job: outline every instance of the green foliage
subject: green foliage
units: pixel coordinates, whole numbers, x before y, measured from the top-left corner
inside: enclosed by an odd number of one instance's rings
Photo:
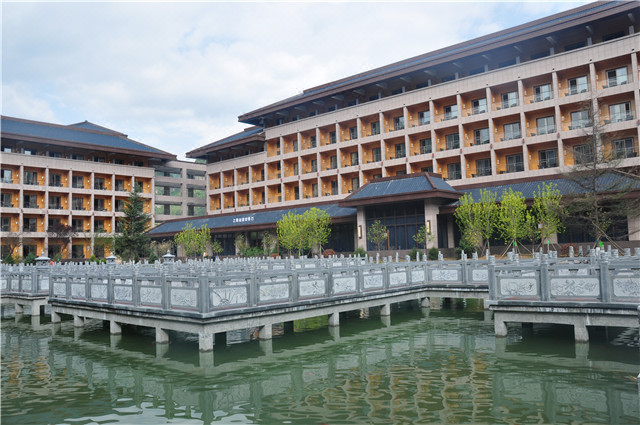
[[[177,233],[174,237],[174,241],[177,246],[181,246],[186,257],[196,257],[201,255],[206,252],[211,240],[211,234],[206,224],[204,224],[198,229],[194,228],[190,222],[186,223],[181,232]]]
[[[272,232],[265,230],[263,233],[262,242],[263,248],[266,255],[267,255],[273,252],[275,243],[276,243],[276,240]]]
[[[479,200],[476,202],[470,193],[465,193],[465,195],[459,199],[460,204],[454,214],[467,244],[473,245],[474,249],[482,251],[489,246],[489,242],[495,232],[496,227],[499,215],[499,208],[496,203],[497,195],[493,192],[489,190],[481,189]]]
[[[552,235],[560,232],[565,228],[562,224],[562,219],[566,213],[562,204],[562,196],[556,184],[548,184],[543,182],[542,186],[538,186],[537,190],[534,193],[534,197],[532,209],[532,226],[534,230],[534,240],[540,240],[543,244],[550,239]]]
[[[149,263],[153,264],[154,263],[159,260],[159,258],[155,251],[152,250],[150,254],[148,259]]]
[[[434,247],[433,247],[429,249],[428,254],[428,259],[431,260],[437,260],[438,258],[439,251],[438,248]]]
[[[245,235],[241,233],[235,236],[235,247],[237,252],[241,255],[241,257],[248,247],[248,246]]]
[[[145,233],[149,228],[151,216],[144,212],[144,202],[137,191],[129,193],[129,198],[125,201],[124,210],[124,217],[118,218],[122,230],[121,233],[113,238],[113,246],[116,254],[126,261],[133,259],[137,262],[140,257],[148,257],[150,250],[150,237]]]
[[[31,265],[37,264],[36,263],[36,258],[35,254],[31,253],[29,253],[24,259],[24,264]]]
[[[264,250],[260,247],[246,247],[242,254],[243,257],[259,257],[264,255]]]
[[[413,247],[413,248],[409,254],[411,261],[415,261],[417,258],[418,252],[420,255],[420,260],[422,257],[423,253],[419,248],[415,247]]]
[[[216,256],[220,254],[224,251],[224,249],[221,243],[218,239],[213,239],[211,242],[211,249],[214,255]]]
[[[306,245],[308,239],[304,237],[304,221],[302,216],[289,211],[277,222],[276,231],[279,245],[289,252],[289,254],[296,251],[299,256]]]
[[[303,225],[303,236],[306,240],[305,248],[311,248],[314,253],[318,254],[323,252],[323,244],[326,244],[329,238],[331,231],[330,225],[331,223],[331,216],[325,211],[314,207],[308,210],[302,215]]]
[[[353,255],[357,257],[361,257],[363,258],[367,256],[367,253],[365,249],[361,247],[359,247],[354,251]]]
[[[508,245],[513,245],[514,251],[517,251],[517,241],[530,235],[530,220],[527,219],[527,209],[524,197],[521,192],[515,192],[510,188],[502,193],[503,194],[498,216],[498,229],[504,241]]]
[[[388,238],[388,231],[386,227],[380,220],[376,220],[367,230],[367,239],[373,243],[377,247],[377,251],[381,251],[382,247],[384,243]]]
[[[15,260],[13,256],[10,254],[9,254],[3,259],[3,263],[6,264],[15,264]]]
[[[459,243],[458,247],[455,248],[456,254],[458,259],[462,258],[462,254],[463,250],[467,255],[469,255],[475,251],[476,247],[470,242],[462,238]],[[436,260],[437,258],[437,253],[436,255]]]
[[[54,256],[52,259],[53,262],[60,262],[62,259],[62,255],[63,254],[59,253],[55,255]]]
[[[427,231],[426,225],[422,225],[418,230],[418,231],[414,236],[413,234],[413,239],[419,247],[427,248],[429,242],[433,241],[434,237],[431,233]]]
[[[89,257],[89,262],[93,263],[97,263],[99,262],[98,258],[94,255],[92,254],[90,258]]]

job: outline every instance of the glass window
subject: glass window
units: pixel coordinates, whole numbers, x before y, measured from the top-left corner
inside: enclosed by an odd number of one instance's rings
[[[380,122],[378,121],[376,121],[371,123],[371,135],[376,135],[380,134]]]
[[[574,95],[579,93],[583,93],[588,91],[588,81],[587,76],[581,76],[568,80],[569,88],[569,92],[566,94]]]
[[[404,129],[404,116],[394,117],[394,130],[400,130]]]
[[[425,125],[430,123],[430,112],[428,109],[427,111],[423,111],[419,112],[418,116],[419,120],[419,125]]]
[[[480,128],[482,129],[478,129],[474,130],[474,144],[476,145],[480,145],[489,143],[489,129],[487,128]]]
[[[514,92],[503,93],[502,96],[502,109],[507,108],[514,107],[518,106],[518,95],[517,91],[512,91]]]
[[[37,172],[31,171],[24,171],[24,184],[29,185],[38,185],[38,177]]]
[[[446,148],[447,150],[452,149],[456,149],[460,147],[459,138],[459,134],[457,133],[453,133],[455,134],[449,134],[445,136],[446,142]]]
[[[170,215],[182,215],[182,209],[181,205],[170,205],[169,212]]]
[[[571,112],[571,124],[570,129],[578,129],[587,127],[592,125],[589,118],[589,114],[587,110],[583,110],[581,111],[577,111]]]
[[[510,140],[518,138],[522,137],[521,136],[520,123],[518,122],[514,122],[516,123],[512,123],[506,124],[504,126],[504,140]]]
[[[555,131],[554,119],[553,115],[548,117],[536,118],[537,134],[547,134],[551,133]]]
[[[507,163],[507,173],[518,172],[524,171],[523,157],[522,154],[516,154],[514,155],[509,155],[506,157]]]
[[[104,199],[101,199],[98,198],[94,199],[94,210],[97,211],[105,211],[105,204]]]
[[[538,102],[553,99],[553,93],[551,84],[542,84],[544,85],[534,86],[534,98],[535,102]]]
[[[448,176],[448,180],[453,180],[460,179],[461,177],[461,164],[459,163],[452,163],[447,165]]]
[[[95,177],[94,180],[94,189],[99,190],[104,190],[105,188],[105,179],[100,177]]]
[[[613,151],[614,157],[619,159],[622,158],[629,158],[636,157],[637,155],[634,144],[634,138],[627,138],[625,139],[613,140]]]
[[[49,204],[48,208],[51,209],[60,209],[62,208],[61,197],[59,196],[55,196],[49,195]]]
[[[624,103],[616,104],[609,106],[609,116],[611,122],[618,122],[625,121],[633,119],[633,115],[631,113],[631,106],[629,101]]]
[[[354,140],[358,138],[357,131],[357,127],[353,127],[349,128],[349,136],[350,140]]]
[[[49,186],[54,187],[60,187],[62,186],[61,179],[61,175],[59,174],[50,174],[49,177]]]
[[[1,206],[6,207],[11,207],[13,206],[12,201],[12,195],[9,193],[2,193],[0,194]]]
[[[358,153],[356,150],[356,152],[352,152],[350,155],[350,162],[351,166],[355,166],[359,164],[359,160]]]
[[[73,197],[72,200],[72,209],[75,210],[84,210],[83,198]]]
[[[450,105],[445,107],[444,110],[444,120],[448,120],[457,118],[458,116],[458,108],[457,104],[453,104],[455,105]]]
[[[337,132],[333,131],[329,133],[329,136],[330,144],[335,144],[336,142],[336,133]]]
[[[420,139],[420,154],[424,154],[431,153],[432,151],[432,147],[431,138],[426,138],[424,139]]]
[[[79,188],[83,189],[84,187],[84,177],[82,176],[73,176],[72,179],[72,187],[75,188]]]
[[[330,157],[330,168],[332,169],[336,169],[337,167],[337,155],[336,157],[335,155]]]
[[[628,83],[627,74],[627,67],[621,67],[619,68],[606,71],[607,77],[607,83],[609,87],[612,87]]]
[[[490,176],[492,173],[491,166],[491,162],[490,158],[485,158],[487,159],[482,159],[476,160],[476,175],[479,176]]]
[[[23,204],[24,208],[38,208],[37,200],[37,196],[33,195],[25,194],[23,197]]]
[[[487,110],[487,102],[486,98],[481,98],[483,99],[477,99],[472,102],[472,112],[475,116],[475,114],[485,113]]]
[[[372,152],[373,161],[376,162],[381,161],[381,148],[378,147],[373,149]]]
[[[543,150],[539,151],[539,169],[553,168],[558,166],[558,162],[557,151],[556,149],[550,149],[548,150]]]
[[[406,154],[405,145],[404,143],[400,143],[395,145],[395,158],[404,158]]]
[[[125,191],[124,180],[118,179],[116,179],[115,182],[115,190],[118,191]]]
[[[11,183],[13,182],[12,175],[12,170],[8,169],[2,169],[2,182],[5,183]]]
[[[577,145],[573,147],[574,160],[575,164],[585,164],[593,161],[594,159],[593,153],[591,145],[584,144],[582,145]]]

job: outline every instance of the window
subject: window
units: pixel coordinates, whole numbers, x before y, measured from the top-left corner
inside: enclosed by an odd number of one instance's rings
[[[430,124],[430,111],[426,110],[428,111],[423,111],[418,114],[419,125],[425,125]]]
[[[371,135],[376,135],[380,134],[380,123],[379,121],[375,121],[370,124],[371,131]]]
[[[533,60],[539,59],[541,58],[548,57],[550,54],[549,50],[545,50],[532,54],[531,53],[530,59]]]
[[[504,109],[518,106],[518,95],[517,91],[512,91],[514,92],[503,93],[502,96],[502,108]]]
[[[377,147],[379,148],[374,148],[372,151],[372,157],[374,162],[382,161],[381,160],[381,148]]]
[[[404,116],[394,117],[394,130],[400,130],[404,129]]]
[[[187,179],[198,180],[205,180],[205,175],[203,174],[193,174],[187,173]]]
[[[489,138],[489,129],[487,128],[480,128],[482,129],[478,129],[474,130],[474,144],[476,145],[480,145],[489,143],[490,139]]]
[[[298,163],[294,163],[293,166],[293,175],[299,175],[299,167]]]
[[[124,210],[125,201],[121,199],[117,199],[116,198],[114,208],[115,206],[115,212],[123,212]]]
[[[295,139],[292,143],[292,148],[293,152],[297,152],[298,150],[298,141],[296,140]]]
[[[8,153],[11,153],[13,151],[11,146],[2,146],[0,149],[0,151]],[[4,257],[5,256],[1,257],[4,258]]]
[[[585,46],[585,42],[584,41],[580,41],[570,44],[566,45],[564,50],[567,51],[569,51],[584,47]]]
[[[120,165],[124,165],[124,161],[123,159],[115,158],[110,161],[114,164]]]
[[[553,115],[548,117],[536,118],[537,134],[547,134],[551,133],[555,131],[554,119]]]
[[[582,145],[577,145],[573,147],[573,151],[574,159],[575,164],[584,164],[588,163],[593,162],[594,158],[592,149],[591,145],[584,144]]]
[[[539,151],[539,169],[553,168],[558,166],[557,149],[550,149],[548,150],[543,150]]]
[[[142,167],[144,166],[144,162],[142,161],[134,160],[133,162],[132,160],[132,165],[138,167]]]
[[[568,80],[569,90],[568,95],[574,95],[579,93],[583,93],[588,91],[588,81],[587,76],[582,76],[571,79]]]
[[[446,106],[444,109],[444,120],[448,120],[457,118],[458,116],[458,107],[455,103],[454,105]]]
[[[61,179],[61,175],[59,174],[50,174],[49,177],[49,186],[54,187],[62,187]]]
[[[453,180],[460,179],[461,177],[461,164],[459,163],[452,163],[447,165],[448,176],[448,180]]]
[[[311,160],[311,172],[317,172],[318,168],[317,165],[317,161],[318,160],[315,159]]]
[[[72,200],[72,210],[84,210],[84,205],[83,198],[73,197]]]
[[[105,162],[105,159],[102,157],[93,157],[93,160],[94,162],[103,163]]]
[[[312,184],[312,197],[318,197],[318,184]]]
[[[38,196],[34,195],[25,194],[23,197],[23,207],[26,208],[38,208],[37,197]]]
[[[24,218],[23,221],[23,229],[24,231],[33,232],[37,232],[37,219],[35,218]]]
[[[25,171],[24,174],[24,184],[27,185],[38,185],[38,177],[37,172],[31,171]]]
[[[571,112],[571,124],[570,129],[579,129],[591,126],[591,123],[589,118],[589,114],[587,110],[583,110],[581,111],[577,111]]]
[[[115,190],[118,191],[125,191],[124,180],[118,179],[116,179],[115,182]]]
[[[97,232],[104,232],[105,230],[105,221],[102,219],[94,219],[94,231]]]
[[[23,152],[23,154],[28,155],[37,155],[37,150],[29,149],[24,149]]]
[[[333,131],[329,133],[329,138],[330,144],[335,144],[336,142],[336,133],[337,132]]]
[[[420,139],[419,144],[420,142],[420,154],[427,154],[432,152],[432,147],[431,138],[426,138],[424,139]]]
[[[353,127],[349,128],[349,134],[350,140],[354,140],[358,138],[357,131],[357,127]]]
[[[612,141],[613,147],[613,151],[614,157],[619,159],[624,158],[629,158],[636,157],[637,155],[634,144],[634,139],[632,138],[622,139]]]
[[[444,82],[442,83],[455,80],[456,77],[455,74],[451,74],[453,75],[443,76],[441,81]]]
[[[193,198],[205,198],[205,189],[192,188],[188,188],[187,194],[188,192],[188,197]]]
[[[73,231],[78,232],[83,232],[84,230],[84,221],[81,219],[72,219],[72,226]]]
[[[12,170],[8,169],[2,169],[2,182],[5,183],[11,183],[13,182],[12,175]]]
[[[72,258],[84,258],[84,246],[82,245],[72,245],[72,249],[71,252]]]
[[[79,154],[71,154],[70,157],[71,159],[76,160],[84,160],[84,156]]]
[[[481,98],[483,99],[477,99],[473,101],[472,102],[472,112],[475,116],[475,114],[485,113],[487,110],[487,102],[486,98]]]
[[[508,60],[499,62],[498,64],[498,68],[503,68],[509,66],[514,65],[517,63],[515,58],[513,58]]]
[[[455,134],[449,134],[445,136],[446,142],[446,148],[447,150],[452,149],[456,149],[460,147],[459,138],[459,134],[457,133],[453,133]]]
[[[482,159],[476,160],[476,176],[490,176],[492,173],[491,166],[491,162],[490,158],[485,158],[487,159]]]
[[[84,189],[84,177],[82,176],[72,176],[72,186],[73,188],[77,188]]]
[[[353,177],[351,181],[352,191],[354,191],[358,189],[360,185],[359,182],[359,178],[357,177],[354,178]]]
[[[311,148],[315,148],[317,145],[316,141],[316,137],[315,136],[311,136],[310,139],[310,146]]]
[[[188,216],[201,216],[206,215],[206,207],[202,206],[190,205],[188,207]]]
[[[56,226],[60,226],[62,223],[60,218],[49,218],[48,221],[48,227],[50,228]]]
[[[98,198],[94,199],[94,210],[97,211],[105,211],[105,204],[104,199],[101,199]]]
[[[625,67],[615,69],[606,71],[607,81],[608,87],[612,87],[628,83],[627,74],[627,68]]]
[[[337,155],[336,157],[335,155],[330,157],[330,169],[336,169],[337,167]]]
[[[51,209],[62,209],[61,197],[59,196],[55,196],[49,195],[49,203],[48,208]]]
[[[613,33],[607,34],[602,37],[602,41],[604,42],[619,38],[624,37],[625,33],[624,31],[618,31]]]
[[[520,123],[518,122],[514,122],[516,123],[512,123],[506,124],[504,126],[504,140],[510,140],[518,138],[522,137],[521,136]]]
[[[48,151],[48,156],[54,158],[61,158],[62,156],[60,152],[54,152],[50,151],[49,153]]]
[[[105,179],[100,177],[95,177],[94,180],[94,189],[97,190],[105,190]]]
[[[633,115],[631,113],[631,105],[629,101],[624,103],[616,104],[609,106],[609,117],[611,122],[618,122],[625,121],[633,119]]]
[[[552,99],[553,97],[551,84],[542,84],[544,85],[535,86],[534,89],[534,101],[537,102],[548,100]]]
[[[1,220],[1,228],[0,230],[4,232],[10,232],[11,230],[11,218],[9,217],[2,217]]]
[[[353,152],[350,154],[351,166],[353,166],[358,165],[359,163],[358,152]]]
[[[12,195],[9,193],[1,193],[0,196],[1,207],[11,207],[13,206],[12,201]]]
[[[406,156],[405,143],[395,144],[395,158],[403,158]]]
[[[506,172],[508,173],[519,172],[524,171],[523,162],[523,158],[522,154],[517,154],[511,155],[506,156],[507,164],[507,168]]]
[[[331,195],[337,195],[338,193],[338,184],[337,180],[332,180],[331,183]]]

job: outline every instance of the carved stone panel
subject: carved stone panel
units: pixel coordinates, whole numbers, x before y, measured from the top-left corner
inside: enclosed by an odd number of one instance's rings
[[[413,269],[411,272],[411,282],[414,284],[421,284],[425,283],[425,273],[423,269]]]
[[[0,277],[0,288],[1,290],[5,290],[8,289],[8,282],[7,278],[3,276],[4,277]]]
[[[231,305],[246,305],[248,302],[247,287],[241,286],[236,287],[217,287],[211,288],[210,303],[213,308],[219,307],[223,307]]]
[[[628,276],[630,277],[619,277],[613,279],[613,289],[615,297],[636,298],[640,298],[640,278],[638,277]]]
[[[299,280],[299,293],[300,297],[324,296],[325,292],[325,283],[323,279],[313,279],[309,280]]]
[[[141,303],[146,304],[154,304],[161,305],[162,301],[162,287],[140,287],[140,299]]]
[[[11,289],[14,290],[18,291],[19,289],[19,278],[16,276],[11,279]]]
[[[74,298],[82,299],[86,298],[86,288],[84,284],[71,284],[71,297]]]
[[[53,286],[54,296],[65,297],[66,295],[66,284],[63,282],[55,282]]]
[[[536,279],[524,278],[500,278],[500,294],[503,296],[535,296],[538,294],[537,289],[537,284]]]
[[[475,282],[487,282],[488,280],[488,269],[473,269],[472,272],[472,281]]]
[[[389,274],[390,286],[397,286],[406,285],[407,283],[407,276],[406,272],[402,271],[403,272],[394,272]]]
[[[384,284],[383,278],[383,274],[365,274],[364,277],[364,289],[382,288]]]
[[[263,284],[259,285],[259,301],[271,301],[287,299],[289,298],[289,283],[273,284]]]
[[[32,292],[32,280],[31,276],[23,276],[22,285],[22,291],[27,292]]]
[[[97,284],[95,284],[90,286],[91,298],[94,299],[106,300],[107,298],[107,285]]]
[[[551,294],[554,296],[563,296],[567,297],[576,296],[581,296],[596,297],[600,294],[599,283],[599,278],[567,277],[559,277],[557,278],[550,278],[550,284]]]
[[[39,290],[41,292],[50,290],[49,289],[49,284],[50,286],[49,277],[47,276],[41,276],[39,280],[40,287]]]
[[[172,289],[170,293],[170,300],[171,306],[195,308],[197,307],[197,294],[196,290],[190,289]]]
[[[114,286],[114,299],[116,302],[119,301],[132,302],[132,287],[130,286],[124,286],[120,285],[118,286]]]
[[[461,280],[459,276],[459,271],[454,269],[431,269],[431,281],[446,281],[455,282]]]
[[[334,278],[334,294],[354,292],[356,291],[356,284],[357,284],[355,276],[350,276],[348,277]]]

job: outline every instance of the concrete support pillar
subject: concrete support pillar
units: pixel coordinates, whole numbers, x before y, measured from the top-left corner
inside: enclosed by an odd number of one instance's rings
[[[31,307],[31,316],[40,316],[41,312],[40,311],[41,305],[36,302],[34,302]]]
[[[61,316],[56,312],[52,310],[51,311],[51,322],[54,323],[60,323],[61,321]]]
[[[213,351],[200,351],[199,356],[199,364],[201,368],[213,368],[214,364],[214,356],[212,352]]]
[[[202,352],[206,352],[213,351],[214,343],[214,334],[209,332],[199,332],[199,351]]]
[[[380,316],[390,316],[391,314],[391,308],[390,304],[385,304],[381,306],[380,311]]]
[[[487,322],[493,320],[493,311],[489,310],[484,310],[484,321]]]
[[[156,344],[168,344],[169,342],[169,338],[168,334],[164,329],[157,327],[156,329],[155,327]]]
[[[268,325],[261,326],[259,330],[259,339],[262,340],[270,340],[272,337],[272,324],[266,324]]]
[[[15,314],[23,314],[24,312],[24,306],[20,304],[16,303],[15,304]]]
[[[31,318],[31,323],[32,327],[34,330],[38,330],[40,327],[40,315],[32,315]]]
[[[495,336],[498,337],[506,337],[507,335],[507,329],[506,324],[498,314],[494,314],[494,324]]]
[[[330,327],[328,328],[329,334],[332,338],[334,341],[338,341],[340,338],[340,328],[337,326],[333,327]]]
[[[76,315],[74,315],[73,318],[73,326],[77,328],[84,327],[85,321],[83,317]]]
[[[430,298],[429,299],[429,306],[431,310],[435,309],[440,310],[441,308],[442,302],[442,298],[432,297]]]
[[[335,312],[337,313],[329,314],[328,317],[328,326],[330,327],[334,327],[339,326],[340,322],[339,313]]]
[[[585,321],[581,318],[574,323],[574,333],[575,341],[578,342],[585,343],[589,341],[589,337],[588,332]]]
[[[79,340],[81,336],[84,332],[84,328],[82,327],[74,327],[74,340],[77,341]]]
[[[271,339],[266,339],[264,340],[260,340],[259,342],[260,348],[266,356],[269,356],[273,354],[273,340]]]
[[[115,349],[117,348],[117,346],[122,339],[122,338],[121,334],[110,334],[110,348]]]
[[[159,359],[163,358],[165,356],[169,349],[169,344],[155,344],[156,354],[156,358]]]
[[[427,297],[420,299],[420,307],[423,308],[429,308],[430,306],[430,299]]]
[[[575,345],[576,359],[584,362],[585,365],[588,361],[588,358],[589,344],[581,343],[576,343]]]
[[[118,335],[122,333],[122,329],[120,324],[113,320],[110,320],[109,324],[110,330],[110,334],[113,335]]]
[[[385,315],[387,316],[381,316],[380,319],[382,324],[386,327],[390,327],[391,325],[391,320],[390,315]]]

